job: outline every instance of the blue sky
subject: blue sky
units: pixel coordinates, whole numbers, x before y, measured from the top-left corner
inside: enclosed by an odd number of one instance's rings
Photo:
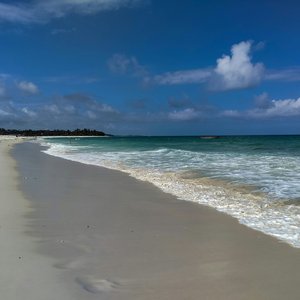
[[[0,0],[0,127],[11,128],[92,128],[115,134],[166,135],[241,134],[300,134],[300,19],[298,15],[300,5],[295,1],[208,1],[188,0],[182,1],[160,0],[25,0],[8,1]]]

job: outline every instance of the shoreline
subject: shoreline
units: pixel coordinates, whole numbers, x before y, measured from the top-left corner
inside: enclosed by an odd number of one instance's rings
[[[195,202],[199,204],[211,207],[235,218],[242,224],[276,238],[292,246],[300,249],[299,231],[300,223],[298,216],[300,212],[300,207],[287,200],[287,190],[290,196],[294,198],[298,181],[298,173],[294,171],[294,179],[289,181],[287,185],[283,184],[288,176],[288,168],[284,169],[280,180],[271,174],[274,167],[262,161],[268,161],[267,157],[261,161],[259,157],[253,161],[254,156],[249,158],[250,164],[243,157],[232,163],[244,167],[230,169],[230,162],[227,168],[223,168],[226,160],[216,153],[215,159],[220,161],[221,168],[214,166],[208,155],[203,154],[205,158],[197,159],[197,150],[193,155],[190,151],[182,154],[189,156],[189,159],[183,158],[183,163],[176,159],[181,155],[181,150],[168,149],[166,145],[155,146],[156,150],[149,148],[150,152],[142,151],[134,152],[134,146],[130,151],[131,145],[124,153],[116,148],[116,152],[111,150],[105,151],[105,144],[102,151],[96,154],[98,145],[91,153],[88,146],[77,140],[73,145],[62,142],[49,143],[46,139],[40,143],[48,148],[42,152],[53,156],[90,165],[94,165],[122,172],[144,182],[150,182],[165,192],[173,195],[180,200]],[[259,166],[264,174],[260,179],[256,174],[256,170]],[[274,158],[274,162],[279,172],[281,162]],[[296,169],[297,164],[293,159],[285,165],[293,165]],[[196,167],[189,163],[195,160]],[[241,180],[236,176],[241,171]],[[257,168],[253,169],[252,165],[256,164]],[[289,184],[291,189],[286,188]]]
[[[231,217],[207,207],[195,203],[177,200],[174,196],[163,192],[149,183],[139,181],[121,172],[94,166],[85,165],[44,154],[36,144],[25,143],[14,146],[13,157],[17,160],[21,189],[35,209],[28,216],[30,230],[26,233],[37,242],[37,255],[52,261],[51,268],[62,277],[61,283],[74,292],[73,299],[103,299],[115,300],[190,299],[299,299],[298,289],[300,270],[300,251],[271,237],[246,227]]]

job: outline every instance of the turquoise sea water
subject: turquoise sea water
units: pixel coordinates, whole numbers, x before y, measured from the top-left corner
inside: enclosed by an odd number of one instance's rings
[[[274,236],[291,244],[296,247],[300,247],[300,136],[232,136],[215,139],[203,139],[199,137],[116,137],[94,138],[57,138],[45,139],[41,142],[49,147],[45,152],[52,155],[84,163],[102,166],[123,171],[141,180],[151,182],[166,192],[171,193],[183,200],[192,201],[211,206],[236,218],[242,223],[248,226]]]

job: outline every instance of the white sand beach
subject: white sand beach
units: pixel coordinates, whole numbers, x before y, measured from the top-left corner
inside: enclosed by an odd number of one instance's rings
[[[2,137],[0,141],[0,163],[1,167],[0,180],[0,188],[1,192],[0,203],[0,238],[1,244],[0,267],[0,289],[1,299],[9,300],[24,299],[38,300],[39,299],[73,299],[72,292],[67,290],[61,283],[61,275],[56,269],[52,268],[53,260],[37,253],[36,248],[37,241],[25,233],[28,229],[28,221],[25,217],[33,211],[34,209],[19,189],[18,178],[18,174],[16,170],[16,164],[9,154],[10,149],[14,144],[23,140],[24,138]]]
[[[16,144],[12,152],[13,158],[8,154],[13,142],[2,140],[0,144],[1,182],[0,236],[1,240],[0,280],[1,299],[10,300],[70,299],[139,300],[229,299],[234,300],[299,299],[300,251],[273,238],[239,224],[235,219],[209,208],[197,204],[181,201],[151,185],[132,178],[120,172],[73,162],[57,158],[41,153],[39,145],[30,143]]]

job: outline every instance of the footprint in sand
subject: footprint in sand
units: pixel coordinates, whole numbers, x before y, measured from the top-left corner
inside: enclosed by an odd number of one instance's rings
[[[73,261],[68,261],[56,263],[52,266],[59,269],[67,270],[68,269],[74,269],[79,268],[82,264],[83,263],[79,260],[71,260]]]
[[[100,293],[109,292],[113,290],[118,288],[120,285],[119,283],[105,279],[97,279],[90,277],[78,277],[77,279],[76,277],[76,282],[85,290],[88,292],[96,294],[96,293]]]

